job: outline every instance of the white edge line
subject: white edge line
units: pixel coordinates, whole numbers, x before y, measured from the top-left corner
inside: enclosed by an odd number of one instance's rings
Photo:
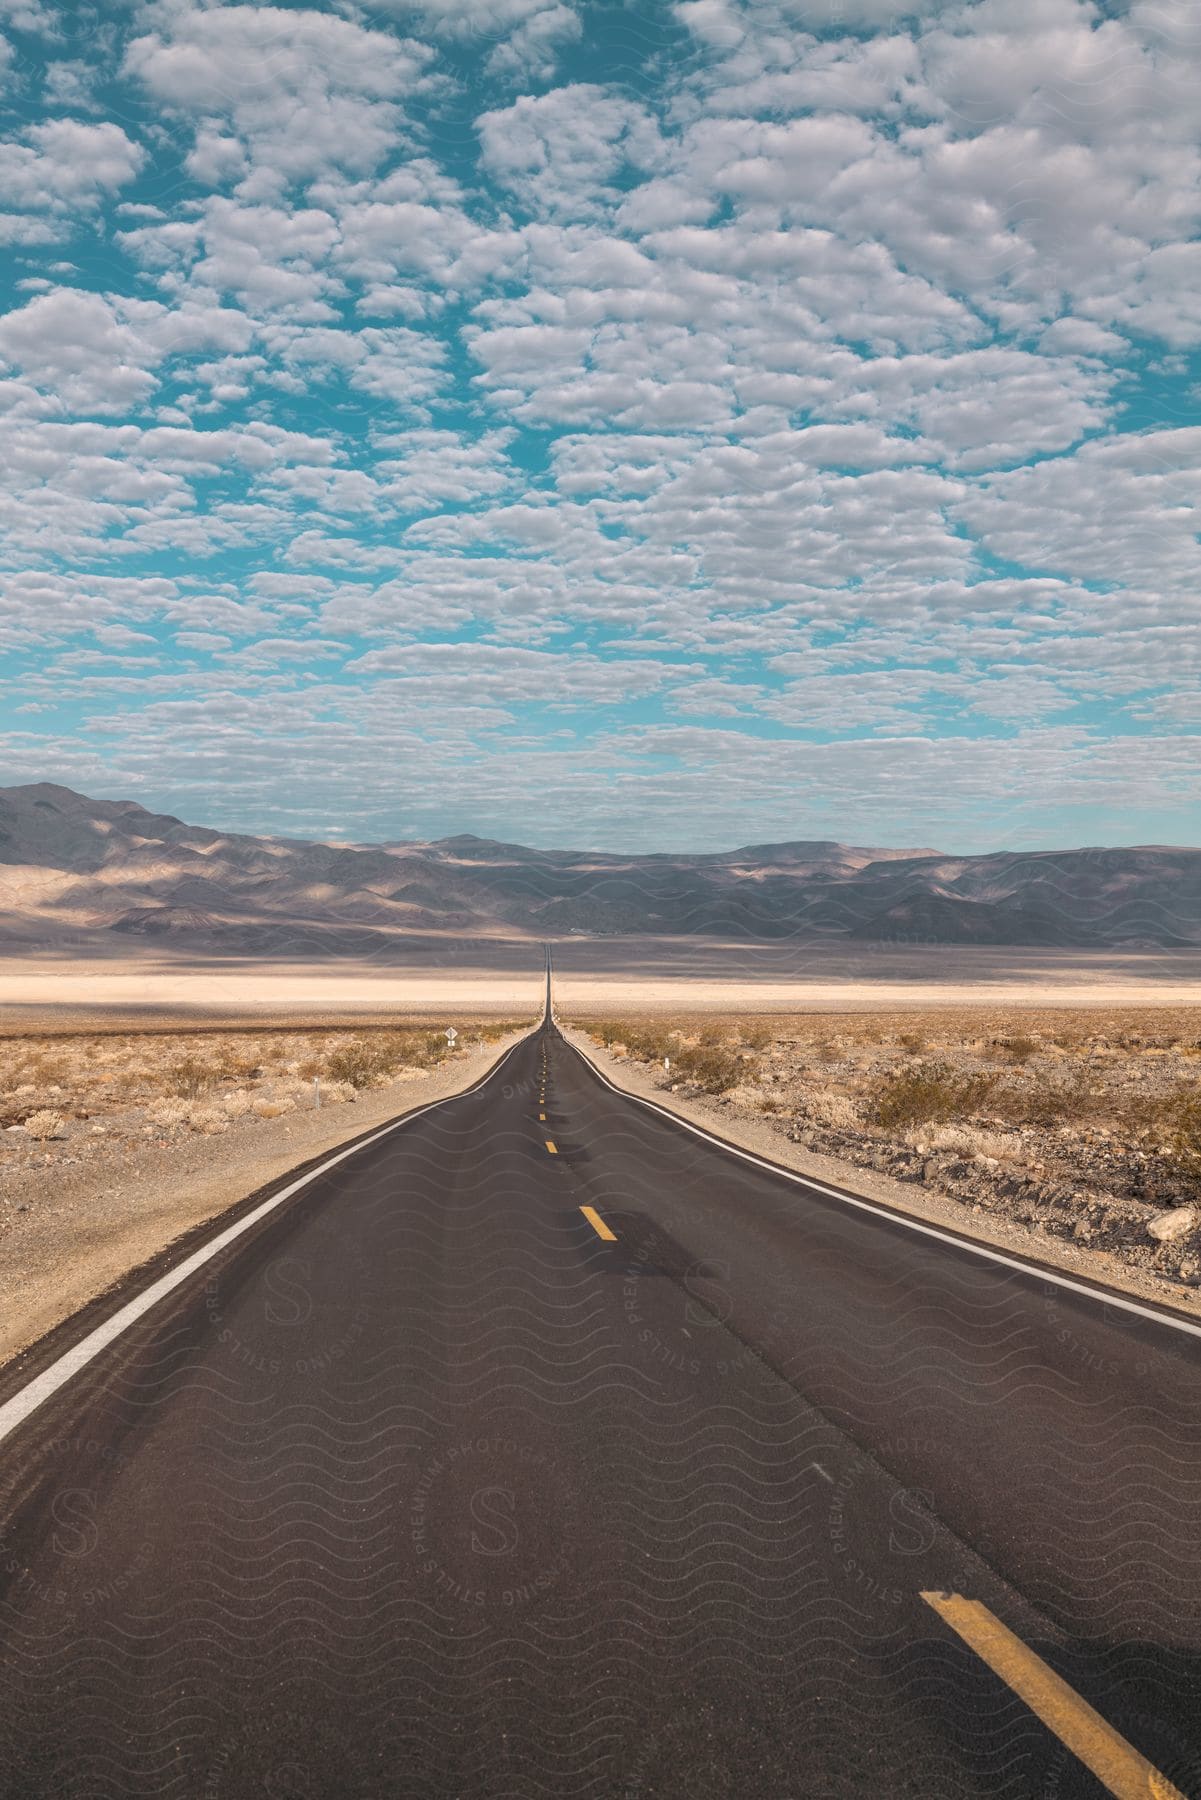
[[[612,1082],[579,1046],[564,1040],[607,1087],[743,1161],[830,1197],[847,1206],[865,1211],[984,1259],[1051,1283],[1104,1305],[1115,1307],[1196,1338],[1201,1338],[1201,1325],[1119,1295],[1116,1291],[1104,1291],[1044,1267],[995,1250],[975,1240],[959,1236],[884,1205],[828,1187],[820,1181],[763,1158],[704,1130],[662,1105],[624,1089]]]
[[[473,1092],[493,1077],[533,1032],[509,1047],[493,1066],[468,1087],[422,1105],[336,1153],[244,1215],[151,1284],[64,1353],[0,1407],[0,1442],[149,1310],[229,1245],[311,1182],[352,1155],[409,1124],[438,1107]]]

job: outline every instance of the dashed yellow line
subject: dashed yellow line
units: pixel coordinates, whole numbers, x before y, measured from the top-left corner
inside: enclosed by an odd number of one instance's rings
[[[600,1238],[609,1242],[617,1242],[617,1236],[601,1218],[594,1208],[585,1205],[580,1207],[581,1212],[591,1225]]]
[[[983,1660],[1118,1800],[1186,1800],[1180,1791],[981,1603],[956,1594],[922,1592],[921,1598]]]
[[[545,1122],[547,1118],[546,1112],[539,1112],[539,1119],[541,1122]]]
[[[553,1155],[558,1153],[556,1144],[550,1139],[545,1139],[545,1145],[548,1152]]]

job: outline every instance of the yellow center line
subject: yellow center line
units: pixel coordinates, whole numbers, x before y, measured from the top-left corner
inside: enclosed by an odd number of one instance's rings
[[[982,1659],[1118,1800],[1186,1800],[1179,1790],[1111,1726],[1020,1639],[979,1602],[952,1593],[922,1592],[921,1598]]]
[[[548,1138],[545,1142],[547,1151],[551,1154],[558,1154],[557,1147],[553,1141]]]
[[[601,1218],[594,1208],[586,1205],[579,1208],[581,1212],[591,1225],[600,1238],[609,1242],[617,1242],[617,1236]]]

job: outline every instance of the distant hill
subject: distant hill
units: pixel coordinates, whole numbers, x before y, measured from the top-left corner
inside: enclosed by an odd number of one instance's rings
[[[212,953],[306,957],[403,954],[422,935],[554,937],[570,934],[682,935],[731,941],[853,939],[898,943],[1131,949],[1201,945],[1201,850],[1150,846],[952,856],[936,851],[862,848],[824,840],[763,844],[715,854],[627,856],[587,851],[541,850],[464,835],[431,842],[352,846],[219,832],[148,811],[134,802],[94,800],[61,786],[41,783],[0,789],[0,947],[56,943],[86,949],[87,941],[152,940]]]

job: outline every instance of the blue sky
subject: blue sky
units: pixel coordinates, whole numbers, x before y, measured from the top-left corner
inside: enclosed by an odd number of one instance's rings
[[[791,836],[978,849],[1105,842],[1197,842],[1201,251],[1201,27],[1192,6],[1009,0],[908,9],[869,0],[708,0],[592,7],[577,0],[393,0],[318,8],[0,1],[5,114],[0,189],[8,287],[1,297],[3,780],[51,779],[233,828],[382,839],[471,831],[543,844],[702,850]]]

